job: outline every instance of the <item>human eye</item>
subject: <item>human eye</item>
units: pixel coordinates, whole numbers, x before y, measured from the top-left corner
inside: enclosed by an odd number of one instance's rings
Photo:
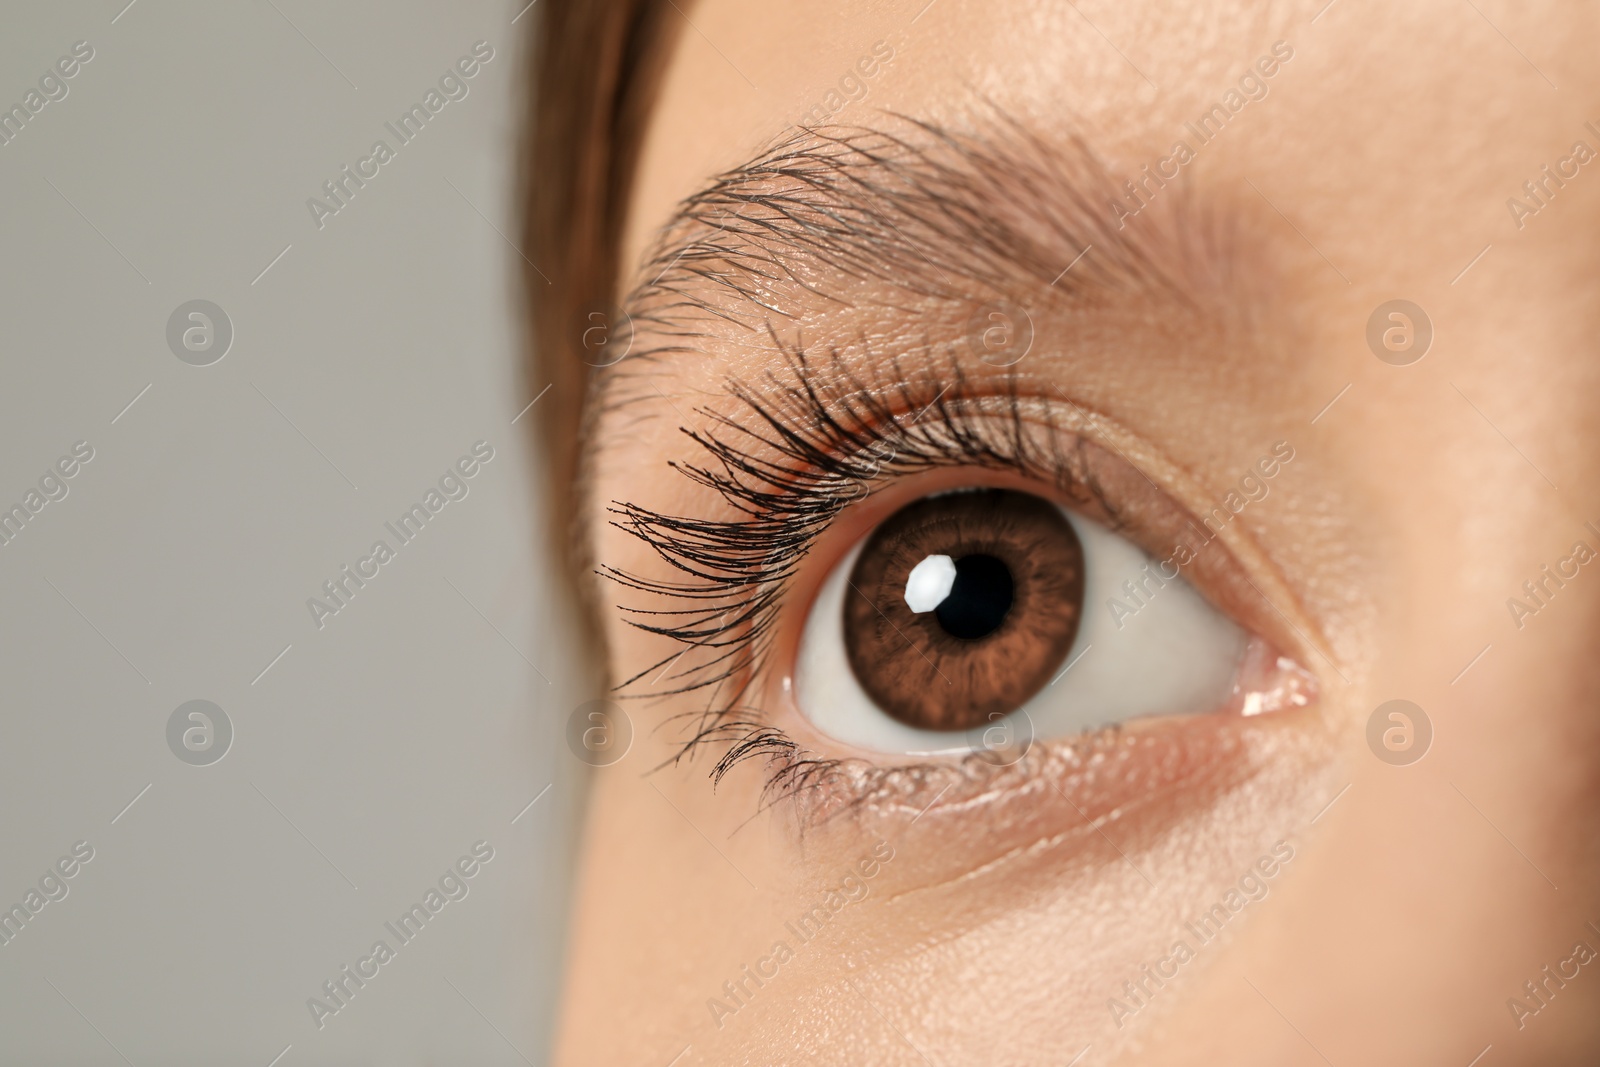
[[[673,643],[621,688],[706,694],[690,713],[686,752],[718,745],[714,775],[750,758],[762,760],[779,795],[802,782],[809,814],[845,808],[899,776],[932,783],[943,770],[1005,772],[1015,783],[1037,772],[1029,751],[1102,745],[1121,727],[1207,715],[1236,719],[1308,705],[1317,690],[1313,676],[1279,648],[1289,639],[1264,607],[1233,548],[1130,458],[1115,432],[1065,397],[1029,396],[1014,379],[999,391],[968,381],[956,367],[897,381],[887,391],[835,367],[823,372],[800,357],[761,388],[733,383],[738,405],[689,435],[708,462],[682,462],[678,469],[710,499],[705,516],[670,515],[623,503],[614,508],[618,527],[649,546],[663,577],[611,570],[614,581],[652,600],[628,607],[635,626]]]
[[[1037,739],[1066,736],[1146,717],[1227,710],[1257,713],[1306,703],[1304,678],[1277,663],[1265,640],[1251,635],[1205,599],[1182,575],[1183,546],[1161,559],[1152,558],[1133,541],[1035,491],[970,486],[927,495],[890,514],[833,566],[810,605],[795,655],[791,688],[799,711],[818,731],[841,743],[877,752],[928,755],[982,754],[992,759],[1017,759]]]

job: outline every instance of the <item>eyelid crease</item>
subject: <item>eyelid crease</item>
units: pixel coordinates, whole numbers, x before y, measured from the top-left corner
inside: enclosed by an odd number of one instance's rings
[[[1157,493],[1174,498],[1193,522],[1216,506],[1223,496],[1189,470],[1168,460],[1162,451],[1114,419],[1069,398],[1058,386],[1051,386],[1072,413],[1065,425],[1052,423],[1052,428],[1066,428],[1110,448]],[[1298,646],[1317,655],[1343,677],[1331,650],[1331,645],[1288,582],[1280,566],[1248,530],[1231,520],[1214,534],[1241,564],[1243,575],[1257,594],[1297,637],[1296,641],[1279,641],[1279,647]],[[1259,577],[1259,583],[1248,576],[1253,573]]]

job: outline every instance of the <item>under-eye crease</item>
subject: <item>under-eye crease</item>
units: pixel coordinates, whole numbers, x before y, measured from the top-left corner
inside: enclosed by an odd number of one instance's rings
[[[666,514],[635,503],[617,502],[610,508],[613,525],[639,539],[666,568],[649,575],[603,566],[600,573],[646,600],[619,606],[632,626],[670,640],[660,655],[620,682],[620,694],[641,699],[697,694],[697,706],[673,717],[688,727],[677,759],[709,747],[719,752],[710,774],[717,780],[751,758],[766,765],[765,803],[825,788],[829,809],[850,805],[894,776],[927,777],[923,765],[863,768],[855,755],[830,755],[785,728],[772,692],[793,645],[792,617],[815,589],[808,562],[819,542],[838,536],[837,520],[922,479],[982,477],[1019,488],[1042,487],[1073,509],[1156,550],[1188,512],[1171,500],[1165,530],[1146,529],[1143,515],[1123,515],[1129,499],[1160,493],[1143,472],[1089,438],[1081,406],[1028,395],[1017,376],[974,383],[953,361],[940,372],[908,372],[893,360],[874,381],[864,380],[835,357],[820,362],[792,349],[783,365],[756,382],[735,380],[727,386],[737,414],[699,409],[704,428],[681,428],[702,454],[699,461],[670,464],[683,476],[722,500],[702,515]],[[1231,559],[1195,567],[1237,571]],[[1133,504],[1135,512],[1150,510],[1146,499]],[[1221,547],[1203,556],[1227,556]]]

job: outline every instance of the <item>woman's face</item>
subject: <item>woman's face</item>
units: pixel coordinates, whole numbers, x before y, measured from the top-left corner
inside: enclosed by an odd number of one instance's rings
[[[624,250],[630,296],[596,372],[583,512],[630,749],[596,774],[559,1046],[563,1063],[1169,1064],[1592,1064],[1600,1039],[1600,867],[1597,862],[1600,547],[1596,404],[1600,399],[1600,108],[1595,7],[1579,3],[1109,3],[820,0],[780,6],[703,0],[686,13],[645,143]]]

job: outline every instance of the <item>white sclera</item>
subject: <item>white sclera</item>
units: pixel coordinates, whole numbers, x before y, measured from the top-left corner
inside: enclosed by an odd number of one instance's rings
[[[1228,697],[1249,635],[1213,607],[1182,577],[1162,579],[1156,563],[1136,545],[1097,524],[1064,511],[1081,541],[1085,571],[1083,615],[1073,644],[1053,680],[1023,706],[1036,739],[1077,733],[1144,716],[1200,713],[1217,708]],[[966,733],[921,730],[898,722],[878,708],[856,680],[845,651],[843,629],[844,597],[857,595],[847,581],[862,548],[858,545],[839,563],[822,585],[805,623],[794,672],[795,697],[803,713],[819,731],[843,743],[876,752],[927,755],[970,751]],[[944,556],[931,556],[917,566],[931,565],[925,588],[914,569],[904,594],[913,611],[912,595],[932,594],[934,577],[942,580]],[[1143,587],[1134,599],[1122,586],[1126,580]],[[947,586],[933,603],[935,607],[949,591]]]

